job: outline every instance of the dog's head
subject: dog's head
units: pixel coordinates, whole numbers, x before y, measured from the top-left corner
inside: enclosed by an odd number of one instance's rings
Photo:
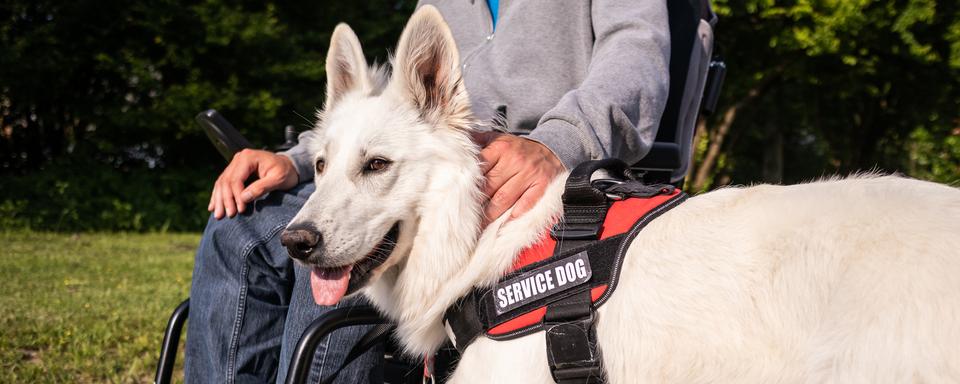
[[[478,176],[472,173],[456,174],[455,170],[476,168],[476,149],[468,137],[473,122],[468,99],[461,81],[458,54],[451,32],[436,9],[426,5],[414,14],[402,33],[394,60],[393,72],[388,82],[382,72],[368,67],[356,34],[343,23],[334,30],[326,63],[327,79],[326,100],[308,147],[314,157],[316,190],[280,237],[292,257],[312,267],[311,282],[315,300],[320,304],[330,305],[376,280],[389,268],[405,263],[418,230],[425,204],[454,204],[442,193],[451,185],[476,184]]]

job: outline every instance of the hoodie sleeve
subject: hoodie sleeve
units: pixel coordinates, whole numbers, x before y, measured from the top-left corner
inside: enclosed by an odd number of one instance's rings
[[[605,158],[618,158],[628,163],[636,162],[646,154],[652,145],[668,95],[670,40],[666,2],[661,0],[595,0],[591,7],[594,38],[593,52],[586,77],[579,87],[566,93],[557,105],[544,114],[528,138],[540,142],[552,150],[569,170],[583,161]]]
[[[304,183],[312,180],[314,176],[314,160],[309,150],[310,144],[316,138],[317,134],[313,129],[301,133],[298,137],[298,144],[286,151],[280,152],[277,154],[290,158],[295,166],[299,178],[297,183]]]

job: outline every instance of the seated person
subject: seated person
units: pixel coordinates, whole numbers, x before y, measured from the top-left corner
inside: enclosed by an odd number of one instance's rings
[[[491,221],[513,206],[513,216],[524,214],[543,194],[546,186],[557,174],[587,160],[614,157],[629,163],[639,160],[651,147],[667,97],[669,38],[666,2],[650,0],[626,0],[558,2],[547,0],[461,1],[423,0],[438,7],[450,26],[460,51],[464,81],[477,116],[483,119],[501,118],[511,133],[485,132],[474,136],[483,148],[479,156],[484,165],[487,221]],[[330,308],[314,305],[309,288],[309,270],[293,263],[278,240],[279,234],[313,191],[313,158],[302,143],[311,140],[311,131],[301,135],[301,145],[281,154],[249,149],[237,154],[215,183],[208,209],[213,212],[197,252],[191,292],[191,307],[186,344],[186,379],[187,383],[263,382],[284,380],[294,348],[304,328]],[[318,346],[310,381],[331,375],[366,328],[351,327],[332,334]],[[339,377],[340,382],[382,382],[379,366],[383,350],[373,350],[350,365]],[[350,298],[337,306],[361,304],[362,298]],[[254,175],[258,180],[244,185]]]

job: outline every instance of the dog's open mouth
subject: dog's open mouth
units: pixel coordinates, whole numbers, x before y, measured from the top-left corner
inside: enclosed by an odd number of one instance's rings
[[[357,291],[365,285],[372,271],[384,263],[389,257],[397,243],[399,232],[400,222],[394,225],[372,251],[365,256],[359,261],[353,264],[329,268],[313,267],[310,278],[311,289],[315,302],[320,305],[334,305],[345,296]]]

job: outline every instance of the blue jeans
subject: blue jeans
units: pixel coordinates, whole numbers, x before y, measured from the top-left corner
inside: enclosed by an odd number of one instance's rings
[[[279,241],[279,234],[298,211],[315,188],[313,183],[304,183],[287,192],[274,192],[257,202],[244,214],[220,220],[211,217],[204,232],[196,257],[192,281],[186,343],[185,372],[186,383],[281,383],[285,380],[291,356],[301,334],[310,323],[332,307],[320,307],[313,302],[309,287],[309,269],[293,263]],[[333,333],[320,343],[312,365],[310,383],[325,378],[341,365],[348,351],[370,327],[348,327]],[[382,382],[383,346],[373,349],[349,365],[339,376],[337,383]],[[357,305],[363,299],[356,298],[340,302],[339,306]]]

